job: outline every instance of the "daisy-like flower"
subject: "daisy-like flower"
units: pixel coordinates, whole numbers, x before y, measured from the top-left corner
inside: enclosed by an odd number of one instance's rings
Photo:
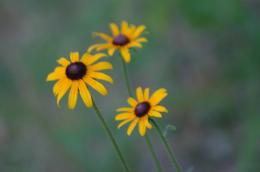
[[[128,25],[127,21],[122,21],[121,26],[121,31],[119,28],[116,24],[112,23],[110,24],[110,28],[112,32],[112,36],[108,35],[104,33],[96,33],[98,32],[92,33],[95,35],[93,36],[98,36],[105,41],[105,43],[95,44],[89,47],[88,51],[90,52],[95,49],[95,50],[100,51],[107,49],[110,56],[112,56],[116,50],[118,50],[125,61],[125,62],[129,63],[131,59],[131,55],[129,49],[134,48],[142,48],[142,44],[140,43],[147,42],[146,38],[140,36],[144,31],[146,27],[143,25],[138,26],[132,25]]]
[[[163,106],[159,105],[159,104],[168,94],[166,89],[162,88],[161,88],[156,91],[150,96],[149,95],[149,88],[145,88],[143,92],[142,87],[138,87],[136,91],[136,94],[137,100],[131,97],[127,99],[128,103],[131,107],[123,107],[116,110],[121,114],[116,115],[115,120],[120,121],[122,122],[118,125],[118,129],[119,128],[128,123],[131,122],[128,128],[127,133],[129,135],[131,135],[136,125],[138,124],[139,132],[141,136],[144,136],[147,128],[151,130],[152,126],[149,121],[150,118],[161,118],[163,112],[168,112],[168,110]]]
[[[98,92],[103,95],[107,95],[108,92],[104,85],[97,81],[97,79],[109,82],[110,83],[114,83],[111,77],[99,71],[105,70],[112,69],[112,65],[107,62],[96,62],[107,55],[100,53],[93,55],[85,53],[80,60],[79,52],[70,52],[70,61],[63,57],[62,57],[56,61],[61,65],[56,67],[54,71],[47,76],[47,81],[57,81],[53,88],[53,92],[57,99],[57,103],[58,105],[63,96],[69,91],[68,102],[68,109],[74,109],[76,105],[78,96],[78,92],[79,92],[84,103],[88,107],[92,107],[93,103],[91,95],[89,89],[88,85]]]

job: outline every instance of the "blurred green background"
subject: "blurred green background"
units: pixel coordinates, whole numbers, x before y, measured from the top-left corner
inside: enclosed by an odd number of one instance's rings
[[[259,113],[260,81],[259,77],[260,67],[260,2],[256,0],[133,0],[90,0],[86,1],[32,0],[0,0],[0,36],[0,168],[0,172],[49,172],[122,171],[119,161],[103,129],[95,116],[93,109],[86,109],[80,100],[76,110],[70,112],[66,106],[67,98],[63,99],[62,107],[58,108],[52,92],[53,83],[45,83],[46,76],[56,65],[56,59],[61,56],[68,56],[69,52],[77,50],[83,53],[87,47],[96,41],[90,36],[93,31],[109,32],[108,23],[113,22],[119,23],[124,19],[134,24],[145,24],[150,32],[147,36],[149,41],[142,50],[134,52],[132,62],[128,66],[133,87],[141,86],[148,87],[154,90],[160,87],[168,88],[170,94],[163,103],[168,106],[169,112],[163,119],[158,121],[162,129],[169,124],[175,125],[178,130],[168,132],[167,136],[175,151],[184,171],[203,172],[260,172],[260,118]],[[94,93],[95,98],[112,129],[128,162],[133,170],[139,172],[156,171],[144,141],[136,131],[132,137],[126,136],[126,128],[119,130],[115,129],[114,111],[117,107],[126,105],[127,92],[122,77],[119,55],[107,59],[114,64],[114,70],[110,73],[116,82],[113,86],[107,85],[110,91],[109,96],[103,97]],[[166,172],[172,171],[169,160],[154,130],[149,133],[153,140],[153,144]]]

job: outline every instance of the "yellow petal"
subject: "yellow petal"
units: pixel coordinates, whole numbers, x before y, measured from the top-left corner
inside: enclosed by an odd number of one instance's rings
[[[121,33],[125,34],[128,30],[128,23],[126,21],[122,21],[121,26]]]
[[[140,87],[138,87],[136,91],[136,95],[138,102],[142,102],[144,100],[143,95],[142,88]]]
[[[130,106],[135,107],[137,105],[137,101],[133,98],[131,97],[129,97],[127,101],[128,101],[129,105],[132,105]]]
[[[96,36],[100,37],[100,38],[104,39],[104,40],[109,42],[112,41],[112,37],[111,37],[108,35],[104,33],[100,33],[94,32],[93,35]]]
[[[150,128],[151,130],[152,126],[147,118],[146,122],[146,126],[149,130]]]
[[[113,83],[113,79],[108,75],[100,72],[91,72],[90,75],[90,77],[97,79],[103,80],[108,82],[112,84]]]
[[[141,118],[143,119],[140,119],[139,124],[139,132],[141,136],[144,136],[146,132],[146,123],[145,118]]]
[[[132,42],[129,44],[128,45],[129,48],[135,47],[138,48],[142,48],[143,47],[139,42],[133,41],[135,42]]]
[[[142,43],[143,42],[148,42],[148,40],[146,38],[142,37],[137,39],[134,41]]]
[[[138,26],[133,35],[134,38],[139,37],[137,36],[141,36],[139,35],[144,31],[146,27],[143,25],[139,26]]]
[[[74,109],[76,105],[77,101],[78,91],[78,83],[77,81],[73,81],[71,87],[70,94],[69,92],[68,107],[70,109]]]
[[[153,117],[160,118],[162,117],[161,113],[160,113],[156,111],[153,111],[149,113],[149,116]]]
[[[113,68],[111,63],[107,62],[101,62],[97,63],[93,65],[89,66],[89,69],[93,71],[97,71],[104,70],[112,69]]]
[[[79,52],[71,52],[70,54],[70,58],[72,62],[76,62],[79,61]]]
[[[110,26],[113,36],[117,36],[119,33],[119,29],[117,25],[113,23],[111,23]]]
[[[134,119],[129,119],[125,120],[120,123],[119,124],[117,127],[118,128],[120,128],[124,125],[133,120]]]
[[[65,67],[67,67],[70,63],[66,58],[62,57],[56,61],[61,65]]]
[[[132,110],[132,108],[128,107],[123,107],[119,108],[115,111],[120,112],[131,112]]]
[[[96,48],[97,51],[101,51],[106,49],[113,48],[113,44],[108,44],[110,43],[106,44],[100,46]]]
[[[82,58],[81,61],[87,65],[90,65],[102,58],[107,56],[105,55],[107,54],[99,53],[94,55],[88,54],[90,53],[85,53]]]
[[[134,117],[134,114],[130,113],[124,113],[116,115],[115,120],[124,120],[129,118]]]
[[[149,98],[149,88],[145,88],[144,93],[144,100],[148,100]]]
[[[106,94],[107,96],[108,92],[104,85],[97,81],[89,77],[85,77],[84,80],[88,85],[89,85],[95,90],[101,94],[105,96]]]
[[[57,105],[60,106],[60,101],[62,98],[66,93],[71,86],[71,82],[72,84],[71,80],[67,79],[66,78],[63,84],[60,88],[57,94]]]
[[[159,112],[168,112],[167,108],[163,106],[157,105],[158,106],[154,106],[152,109]]]
[[[47,77],[46,81],[52,81],[60,79],[63,77],[65,77],[65,68],[63,67],[56,67],[55,71],[49,74]]]
[[[154,92],[150,99],[150,101],[152,105],[156,105],[164,98],[168,95],[167,90],[163,88],[158,89],[156,92]]]
[[[91,45],[87,50],[89,52],[94,51],[92,50],[96,49],[101,46],[106,45],[108,44],[93,44],[95,45]]]
[[[67,78],[63,77],[63,78],[56,82],[53,88],[53,94],[56,96],[57,95],[64,84],[65,83],[66,83]]]
[[[80,81],[79,82],[79,91],[82,99],[86,106],[90,108],[91,107],[93,106],[92,98],[90,93],[84,82],[82,80]]]
[[[127,135],[131,136],[130,135],[132,134],[133,130],[134,129],[136,125],[139,120],[137,117],[130,125],[127,131]]]
[[[120,52],[122,57],[125,61],[127,63],[129,63],[131,59],[130,53],[128,48],[121,48]]]
[[[110,56],[114,56],[113,55],[116,49],[114,48],[110,48],[108,51],[108,55]]]

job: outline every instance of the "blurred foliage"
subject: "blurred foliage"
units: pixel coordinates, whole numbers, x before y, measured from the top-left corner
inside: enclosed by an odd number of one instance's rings
[[[142,50],[135,51],[132,62],[128,65],[134,86],[147,86],[153,89],[164,86],[171,93],[164,103],[168,106],[170,112],[159,122],[163,128],[169,124],[176,126],[176,131],[167,133],[168,139],[172,142],[178,158],[185,170],[191,170],[195,172],[246,172],[257,172],[260,168],[259,164],[260,124],[259,108],[260,84],[259,76],[260,68],[260,4],[258,0],[161,0],[126,1],[114,0],[108,1],[80,0],[70,1],[48,0],[2,0],[0,4],[1,34],[0,47],[0,158],[0,172],[7,172],[80,171],[121,171],[121,167],[109,141],[99,124],[92,109],[86,109],[81,102],[75,111],[67,111],[65,97],[61,108],[56,107],[56,103],[51,90],[52,84],[45,82],[46,76],[55,66],[56,59],[61,56],[67,56],[70,51],[77,50],[83,53],[89,45],[95,42],[90,35],[92,31],[108,31],[108,25],[110,21],[119,22],[124,19],[135,24],[145,24],[149,31],[148,35],[149,41]],[[126,137],[125,129],[115,130],[116,123],[113,119],[115,114],[114,109],[125,104],[127,93],[122,79],[119,56],[108,58],[114,65],[114,69],[111,73],[115,81],[114,86],[108,86],[111,94],[105,98],[95,93],[95,97],[113,130],[128,161],[134,171],[155,171],[152,161],[143,140],[136,134],[131,137]],[[170,163],[165,152],[153,131],[150,133],[165,171],[171,171]]]

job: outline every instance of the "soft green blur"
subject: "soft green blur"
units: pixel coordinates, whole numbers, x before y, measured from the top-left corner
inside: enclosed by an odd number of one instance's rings
[[[135,24],[143,24],[147,26],[149,42],[141,49],[133,52],[133,58],[128,66],[133,88],[138,86],[149,87],[153,90],[162,87],[168,88],[169,96],[161,103],[169,108],[169,113],[158,121],[162,129],[169,125],[176,125],[177,131],[168,131],[167,136],[185,172],[190,170],[194,172],[258,172],[260,168],[259,162],[260,158],[260,117],[259,113],[260,81],[259,77],[260,67],[260,5],[258,0],[127,0],[90,0],[86,1],[30,0],[1,0],[0,5],[0,89],[0,172],[11,172],[121,172],[122,168],[110,142],[94,113],[93,109],[86,109],[80,100],[75,111],[66,110],[67,97],[63,99],[61,108],[57,108],[55,98],[52,94],[53,83],[46,83],[46,76],[57,65],[56,60],[62,56],[68,57],[70,51],[84,52],[88,46],[98,41],[90,35],[95,31],[109,32],[108,26],[110,22],[120,23],[123,19]],[[130,138],[126,134],[126,126],[118,131],[114,120],[115,108],[126,105],[127,90],[124,84],[120,59],[117,55],[106,59],[114,63],[114,70],[110,73],[115,81],[114,85],[106,84],[111,93],[106,98],[94,92],[95,100],[113,131],[132,170],[138,172],[156,171],[144,140],[136,131]],[[154,130],[147,133],[152,137],[154,146],[163,166],[164,171],[172,171],[169,159]]]

